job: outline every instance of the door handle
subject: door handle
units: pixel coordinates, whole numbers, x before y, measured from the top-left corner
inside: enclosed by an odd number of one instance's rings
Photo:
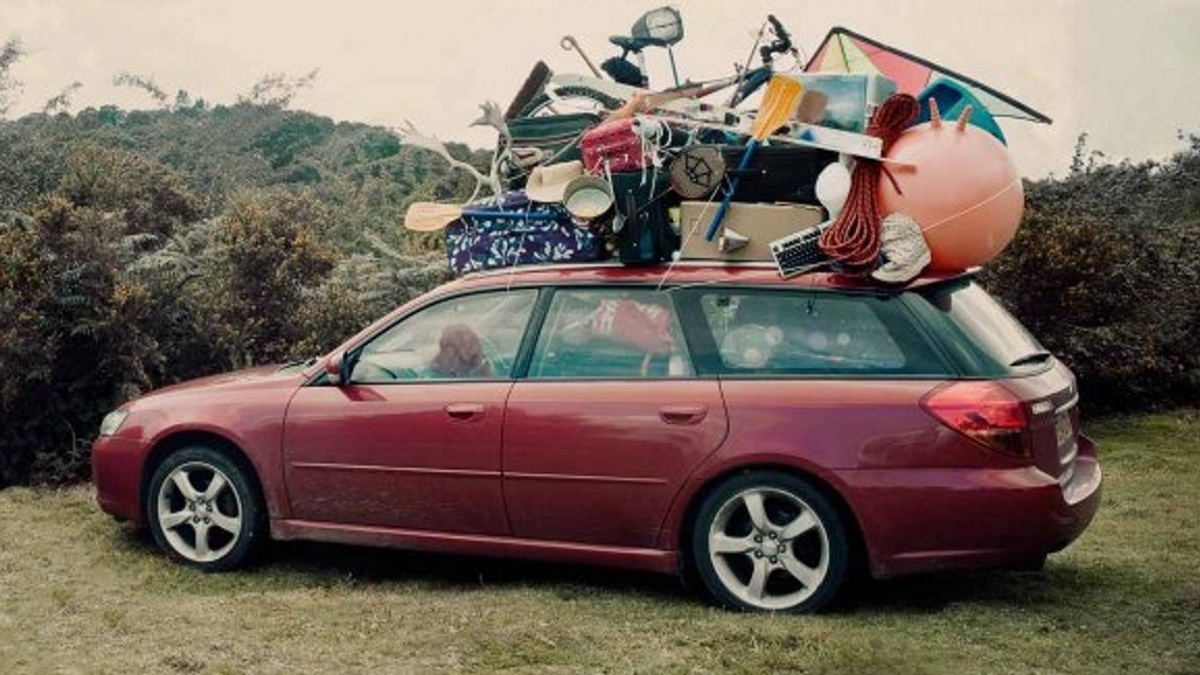
[[[474,403],[457,403],[446,405],[445,411],[450,418],[458,420],[468,420],[482,418],[485,412],[485,408],[482,404]]]
[[[669,424],[682,425],[692,425],[701,422],[705,417],[707,413],[707,408],[702,406],[662,406],[659,410],[660,419]]]

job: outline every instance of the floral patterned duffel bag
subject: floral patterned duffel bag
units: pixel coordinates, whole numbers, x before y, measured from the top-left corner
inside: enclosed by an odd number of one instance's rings
[[[563,205],[531,202],[522,189],[468,204],[464,208],[461,216],[446,227],[446,249],[451,269],[458,275],[481,270],[528,264],[595,261],[605,256],[603,238],[586,227],[575,225]]]

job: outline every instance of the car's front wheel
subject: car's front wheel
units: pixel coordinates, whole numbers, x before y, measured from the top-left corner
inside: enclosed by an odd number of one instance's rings
[[[693,523],[691,542],[693,566],[707,590],[723,606],[743,610],[760,611],[815,612],[827,605],[835,596],[846,574],[850,550],[841,516],[821,491],[799,477],[776,471],[751,471],[725,481],[703,499]]]
[[[172,454],[157,467],[152,476],[146,500],[147,520],[156,543],[174,560],[207,571],[225,571],[243,564],[254,551],[265,530],[262,506],[248,471],[224,454],[209,447],[197,446],[182,449]]]

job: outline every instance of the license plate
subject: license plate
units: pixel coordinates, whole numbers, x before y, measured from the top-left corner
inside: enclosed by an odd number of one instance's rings
[[[1056,445],[1060,449],[1069,444],[1073,441],[1074,431],[1069,412],[1059,413],[1056,419]]]

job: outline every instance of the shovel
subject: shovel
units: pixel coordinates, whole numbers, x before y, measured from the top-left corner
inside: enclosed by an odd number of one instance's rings
[[[776,73],[770,80],[757,116],[754,121],[751,130],[751,139],[748,143],[737,172],[731,178],[729,188],[704,236],[707,242],[713,240],[728,209],[741,177],[747,168],[758,145],[775,130],[787,124],[791,118],[800,102],[803,86],[798,80]]]

